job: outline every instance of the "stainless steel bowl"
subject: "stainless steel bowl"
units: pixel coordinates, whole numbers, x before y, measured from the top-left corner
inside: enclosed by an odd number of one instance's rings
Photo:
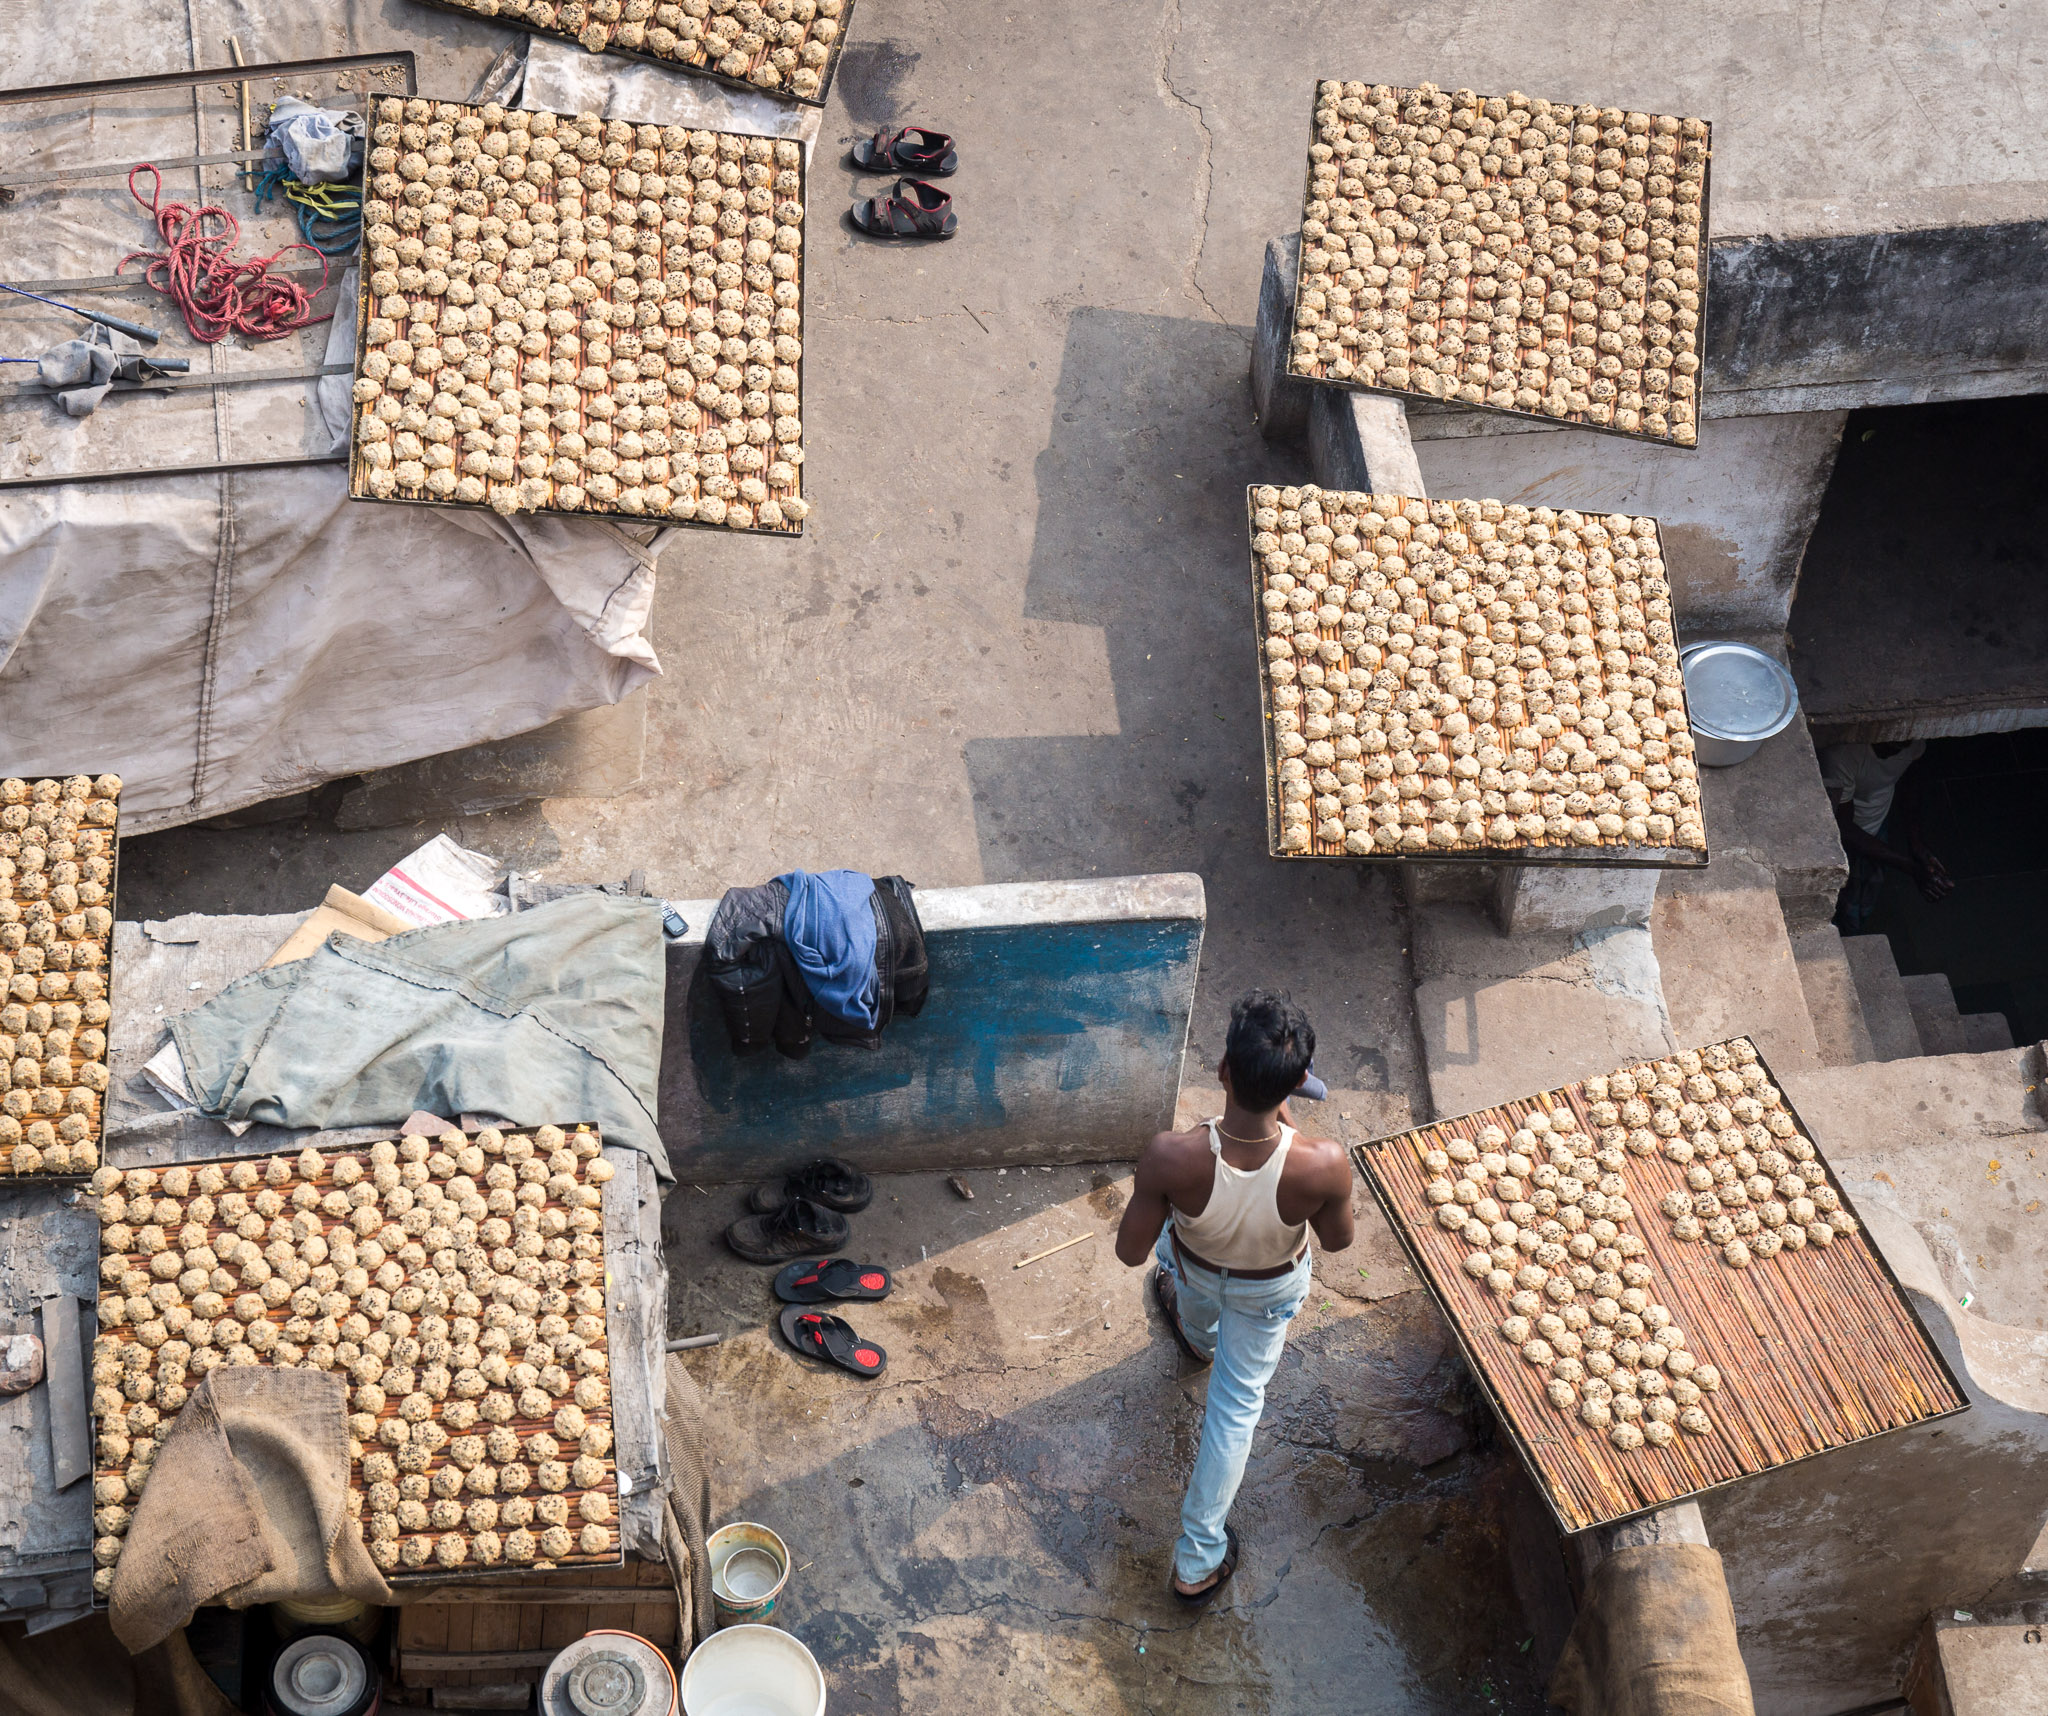
[[[1727,767],[1743,762],[1789,724],[1798,711],[1798,692],[1789,672],[1773,658],[1750,645],[1732,641],[1708,641],[1687,646],[1680,654],[1697,763],[1706,767]]]

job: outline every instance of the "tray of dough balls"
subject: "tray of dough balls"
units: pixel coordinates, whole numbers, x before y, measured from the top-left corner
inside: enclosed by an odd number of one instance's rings
[[[1698,778],[1660,535],[1655,519],[1480,500],[1448,501],[1269,485],[1248,490],[1253,589],[1262,678],[1270,855],[1274,857],[1461,860],[1676,868],[1707,863]]]
[[[107,1036],[117,857],[119,776],[0,780],[0,1174],[57,1176],[88,1173],[97,1167],[109,1076]]]
[[[425,0],[440,9],[517,24],[531,33],[574,42],[593,52],[607,52],[642,59],[670,70],[690,70],[741,89],[764,90],[810,105],[823,106],[853,10],[853,0]]]
[[[375,102],[368,160],[349,489],[356,499],[631,518],[791,535],[804,519],[802,426],[804,150],[792,140],[396,97]]]
[[[621,1559],[607,1341],[601,1187],[612,1176],[592,1128],[380,1140],[364,1149],[98,1173],[102,1287],[92,1375],[97,1438],[95,1544],[99,1588],[109,1588],[128,1522],[167,1426],[205,1372],[221,1364],[291,1365],[335,1372],[348,1379],[352,1507],[374,1561],[390,1576],[612,1563]]]
[[[1527,97],[1325,80],[1315,96],[1289,371],[1314,380],[1544,419],[1686,448],[1697,445],[1708,264],[1711,127],[1701,119]]]
[[[1359,1146],[1353,1157],[1460,1342],[1565,1531],[1606,1523],[1873,1436],[1962,1410],[1966,1398],[1751,1040],[1737,1037]]]

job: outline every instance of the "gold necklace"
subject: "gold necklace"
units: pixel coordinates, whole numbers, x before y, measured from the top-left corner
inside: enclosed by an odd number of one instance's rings
[[[1220,1126],[1220,1119],[1216,1124],[1218,1133],[1225,1139],[1247,1145],[1254,1145],[1275,1142],[1279,1136],[1279,1131],[1256,1138],[1245,1138],[1229,1133]]]

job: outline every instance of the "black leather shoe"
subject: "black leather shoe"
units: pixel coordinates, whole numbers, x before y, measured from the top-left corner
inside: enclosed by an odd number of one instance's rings
[[[793,1258],[834,1253],[847,1243],[851,1229],[843,1216],[800,1197],[792,1199],[768,1213],[743,1216],[728,1227],[725,1236],[728,1244],[740,1257],[757,1264],[781,1264]]]
[[[749,1199],[751,1209],[767,1213],[794,1198],[805,1198],[826,1209],[848,1214],[864,1210],[873,1199],[873,1185],[870,1178],[845,1161],[827,1157],[814,1160],[780,1178],[757,1185]]]

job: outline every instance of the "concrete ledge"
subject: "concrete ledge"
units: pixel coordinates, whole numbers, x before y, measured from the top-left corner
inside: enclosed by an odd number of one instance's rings
[[[713,902],[680,902],[692,932],[669,952],[669,1028],[665,1034],[659,1119],[679,1181],[703,1183],[760,1179],[819,1154],[840,1154],[868,1168],[891,1171],[1124,1159],[1172,1122],[1206,913],[1200,877],[1173,874],[1085,881],[1011,884],[917,893],[932,969],[932,995],[920,1017],[894,1021],[877,1053],[820,1043],[800,1062],[769,1052],[736,1058],[698,963]]]
[[[1314,386],[1309,404],[1307,434],[1310,462],[1318,483],[1325,488],[1428,498],[1407,423],[1405,402],[1391,395],[1362,393],[1329,386]]]
[[[1650,931],[1640,926],[1622,926],[1579,934],[1500,935],[1477,906],[1452,904],[1420,908],[1412,916],[1417,1015],[1434,1113],[1450,1117],[1673,1050]]]
[[[2048,1334],[1990,1323],[1956,1305],[1920,1236],[1894,1210],[1862,1199],[1867,1229],[1968,1395],[1970,1410],[1934,1423],[1893,1432],[1759,1475],[1700,1498],[1707,1528],[1723,1554],[1757,1707],[1776,1716],[1824,1716],[1860,1708],[1883,1709],[1898,1696],[1916,1639],[1931,1611],[1978,1600],[2019,1572],[2048,1512]]]
[[[1268,441],[1298,439],[1306,432],[1310,396],[1315,390],[1307,381],[1287,375],[1286,364],[1299,257],[1299,231],[1269,241],[1266,247],[1251,355],[1251,378],[1255,412],[1263,435]]]

